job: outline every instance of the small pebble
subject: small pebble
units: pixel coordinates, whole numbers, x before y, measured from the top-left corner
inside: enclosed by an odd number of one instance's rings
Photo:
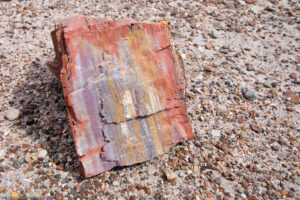
[[[254,100],[256,97],[255,92],[248,90],[247,91],[243,93],[244,98],[248,100]]]
[[[12,192],[11,194],[11,198],[19,198],[19,194],[16,192]]]
[[[119,186],[119,182],[117,181],[113,181],[112,184],[114,186]]]
[[[11,121],[18,119],[20,115],[20,111],[17,109],[11,108],[13,109],[9,109],[6,114],[6,118]]]
[[[42,149],[38,152],[37,157],[39,159],[44,159],[47,155],[48,154],[47,150],[43,149]]]
[[[296,73],[292,73],[292,75],[291,73],[289,77],[292,79],[297,80],[297,78],[298,78]]]
[[[262,127],[257,124],[253,123],[251,125],[251,129],[257,133],[262,133]]]
[[[274,145],[270,147],[275,151],[277,151],[281,148],[277,145]]]
[[[218,32],[216,30],[212,30],[211,35],[212,38],[217,39],[219,36]]]
[[[72,195],[76,195],[77,193],[76,189],[75,188],[71,188],[70,192]]]
[[[270,81],[265,81],[263,84],[265,87],[270,88],[272,87],[272,85]]]
[[[169,168],[165,168],[165,173],[167,181],[171,182],[175,180],[177,177],[176,173],[175,173],[170,169]]]
[[[219,130],[212,130],[211,133],[213,137],[220,137],[221,135],[221,131]]]

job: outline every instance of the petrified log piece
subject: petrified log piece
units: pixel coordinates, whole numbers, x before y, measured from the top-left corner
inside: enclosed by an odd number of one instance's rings
[[[185,83],[183,66],[178,56],[173,52],[170,44],[168,27],[163,23],[151,23],[137,22],[131,19],[115,20],[98,20],[88,17],[74,17],[59,22],[52,34],[56,57],[54,61],[48,63],[50,70],[60,78],[62,85],[70,123],[78,156],[83,168],[85,177],[96,175],[117,166],[125,166],[146,161],[166,152],[177,143],[193,137],[192,130],[185,113]]]

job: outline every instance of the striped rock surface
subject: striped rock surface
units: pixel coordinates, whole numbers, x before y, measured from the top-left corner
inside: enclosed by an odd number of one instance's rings
[[[167,24],[161,23],[153,23],[137,22],[131,19],[115,20],[98,20],[88,17],[74,17],[59,22],[51,34],[56,54],[55,60],[47,63],[51,71],[60,78],[62,85],[70,123],[78,157],[83,167],[84,175],[88,177],[96,175],[117,166],[126,166],[146,161],[166,152],[177,143],[193,137],[192,130],[185,113],[185,82],[183,65],[178,56],[172,50],[169,39],[170,35]]]

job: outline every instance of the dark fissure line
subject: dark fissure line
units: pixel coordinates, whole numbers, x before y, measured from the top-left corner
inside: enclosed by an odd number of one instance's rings
[[[105,119],[105,125],[109,125],[112,124],[117,125],[122,123],[131,121],[136,120],[140,120],[145,119],[159,113],[172,110],[180,107],[181,106],[176,106],[172,108],[169,108],[162,110],[159,111],[148,115],[137,116],[137,117],[124,120],[120,122],[107,122]]]
[[[155,51],[156,52],[162,51],[166,49],[170,48],[170,45],[167,46],[162,48]]]

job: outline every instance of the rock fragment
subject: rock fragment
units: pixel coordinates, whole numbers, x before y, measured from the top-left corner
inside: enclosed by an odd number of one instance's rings
[[[39,159],[44,159],[47,155],[48,154],[47,150],[43,149],[42,149],[38,152],[37,157]]]
[[[165,174],[167,181],[171,182],[175,180],[177,177],[176,173],[174,173],[171,169],[167,168],[165,168]]]
[[[298,93],[292,91],[288,91],[284,93],[285,97],[289,98],[290,101],[295,104],[299,104],[300,102],[300,96],[296,94]]]
[[[11,109],[9,109],[6,114],[6,118],[11,121],[18,119],[20,115],[20,110],[13,108]]]
[[[248,4],[254,4],[255,2],[255,0],[246,0],[244,1]]]
[[[52,34],[56,57],[53,62],[48,62],[49,69],[59,78],[62,84],[70,122],[77,152],[86,177],[93,176],[117,166],[125,166],[150,160],[160,154],[168,152],[170,148],[179,142],[193,137],[191,126],[185,114],[185,83],[184,70],[181,59],[172,49],[169,40],[170,35],[167,25],[163,23],[153,23],[137,22],[131,19],[115,20],[98,20],[88,17],[74,17],[59,22]]]
[[[264,86],[268,88],[272,88],[272,85],[270,81],[265,81],[263,84]]]
[[[211,37],[215,39],[217,39],[219,37],[219,33],[215,30],[213,29],[211,32]]]
[[[253,123],[251,125],[251,129],[257,133],[262,133],[262,127],[260,125]]]
[[[213,68],[209,66],[205,67],[204,66],[204,71],[209,72],[213,72]]]
[[[213,48],[213,44],[210,42],[208,43],[206,43],[205,46],[206,49],[209,50]]]
[[[250,100],[254,100],[256,97],[255,93],[253,91],[249,90],[248,90],[244,92],[243,95],[245,99]]]
[[[220,137],[221,135],[221,131],[219,130],[212,130],[211,133],[213,137]]]
[[[30,153],[28,152],[26,152],[24,158],[27,163],[30,163],[31,161]]]
[[[292,73],[292,75],[291,73],[289,77],[292,79],[297,80],[298,78],[296,73]]]

